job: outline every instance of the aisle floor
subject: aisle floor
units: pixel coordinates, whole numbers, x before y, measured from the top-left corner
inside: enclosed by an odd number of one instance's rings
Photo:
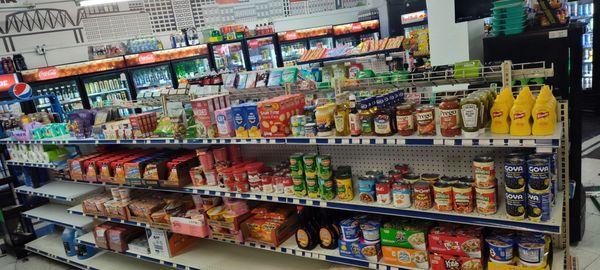
[[[0,270],[58,270],[77,269],[68,265],[34,254],[29,256],[24,260],[18,260],[13,256],[9,254],[0,256]]]

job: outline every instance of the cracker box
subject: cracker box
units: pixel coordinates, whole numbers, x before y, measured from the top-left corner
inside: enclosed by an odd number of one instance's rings
[[[417,250],[405,248],[386,246],[382,247],[383,258],[383,262],[394,265],[404,267],[408,267],[424,269],[429,269],[429,264],[428,255],[427,251],[423,250]]]
[[[429,252],[451,255],[473,258],[482,258],[482,248],[483,244],[482,227],[456,225],[450,224],[445,224],[431,229],[428,236]]]
[[[431,270],[443,270],[466,269],[483,269],[482,259],[478,258],[472,258],[450,255],[434,253],[430,253],[429,256],[430,260]]]
[[[232,110],[229,106],[228,108],[222,109],[215,111],[215,118],[217,126],[218,133],[218,137],[235,137],[235,130],[233,118],[233,114]]]
[[[248,240],[271,245],[278,246],[290,237],[296,231],[297,217],[295,214],[283,221],[279,221],[259,218],[255,216],[249,218],[241,223],[241,229]]]
[[[241,105],[236,105],[231,107],[232,114],[235,133],[235,136],[239,138],[248,138],[249,136],[247,128],[246,130],[247,121],[247,117],[245,108],[245,104],[239,104]]]
[[[221,109],[221,105],[226,105],[225,97],[221,96],[214,96],[204,97],[197,99],[191,100],[192,109],[195,121],[196,122],[197,134],[198,137],[210,137],[212,138],[217,136],[217,130],[216,123],[214,115],[214,111]]]
[[[258,103],[258,110],[261,124],[260,125],[262,135],[266,137],[286,137],[291,133],[290,124],[291,116],[301,114],[304,106],[304,96],[299,94],[294,95],[289,95],[281,96],[266,100]]]
[[[380,229],[380,234],[383,247],[384,246],[392,246],[411,249],[422,250],[426,250],[426,244],[428,228],[430,223],[426,222],[415,224],[397,221],[390,221],[384,223]]]

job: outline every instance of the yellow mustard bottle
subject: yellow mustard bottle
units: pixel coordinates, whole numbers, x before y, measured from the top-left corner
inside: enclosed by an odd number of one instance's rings
[[[554,132],[556,124],[556,101],[549,88],[543,87],[540,92],[537,98],[531,113],[533,118],[532,133],[533,135],[540,136],[552,135]]]
[[[508,134],[510,130],[510,119],[509,115],[511,107],[509,107],[509,101],[499,95],[494,102],[494,103],[490,110],[490,116],[491,120],[490,129],[493,134]]]
[[[524,96],[518,96],[510,111],[510,116],[511,120],[510,127],[510,134],[516,136],[526,136],[531,135],[531,122],[530,124],[531,110],[528,103]]]
[[[535,99],[529,87],[527,86],[523,86],[525,87],[522,87],[517,97],[518,100],[520,96],[526,103],[528,107],[529,105],[529,110],[531,110],[535,102]]]

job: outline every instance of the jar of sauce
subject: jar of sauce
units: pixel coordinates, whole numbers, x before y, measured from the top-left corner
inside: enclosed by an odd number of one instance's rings
[[[396,122],[398,134],[404,136],[409,136],[413,135],[415,131],[414,114],[413,108],[411,104],[404,103],[396,107]]]
[[[434,106],[430,105],[423,105],[418,107],[416,111],[417,125],[419,135],[436,135],[435,111]]]
[[[452,137],[461,135],[460,110],[460,105],[456,96],[452,96],[450,97],[445,97],[442,102],[439,106],[440,114],[440,131],[442,136],[447,137]]]
[[[376,97],[376,105],[377,109],[374,115],[374,130],[376,135],[381,136],[388,136],[392,135],[393,131],[393,125],[392,123],[389,110],[385,106],[385,101],[384,97]]]
[[[460,105],[460,110],[463,123],[462,130],[466,137],[475,137],[479,134],[479,129],[481,113],[480,112],[481,108],[481,104],[479,98],[468,97],[461,100]]]

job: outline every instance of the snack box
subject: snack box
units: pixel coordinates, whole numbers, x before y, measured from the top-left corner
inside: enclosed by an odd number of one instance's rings
[[[92,215],[107,216],[107,212],[104,203],[111,200],[111,196],[103,194],[97,194],[82,201],[82,209],[84,213],[88,215]]]
[[[340,256],[349,257],[358,259],[362,260],[366,260],[370,262],[378,262],[382,257],[380,241],[370,243],[363,240],[347,241],[340,239],[338,243],[339,243],[338,248]]]
[[[71,179],[77,181],[77,180],[82,181],[84,180],[85,173],[84,166],[84,162],[89,159],[92,159],[96,157],[101,155],[101,153],[97,153],[99,154],[95,154],[76,158],[68,160],[69,175]]]
[[[114,177],[114,167],[111,166],[113,162],[123,159],[125,156],[118,155],[120,156],[115,156],[97,162],[97,167],[98,165],[99,169],[98,181],[103,182],[111,182],[113,177]]]
[[[167,179],[167,166],[168,158],[164,157],[160,157],[148,162],[144,168],[143,178],[144,180],[144,184],[150,186],[158,186],[158,180],[162,180]]]
[[[194,210],[188,210],[185,217],[170,217],[171,225],[170,230],[175,233],[177,233],[197,237],[204,238],[208,237],[210,233],[210,229],[208,225],[208,218],[204,211]]]
[[[428,241],[429,251],[437,253],[473,258],[482,258],[482,250],[483,244],[482,227],[445,224],[431,229],[428,236]]]
[[[115,225],[111,223],[104,223],[95,227],[93,230],[94,237],[95,243],[98,247],[105,249],[109,249],[109,239],[107,234],[108,230],[114,227]]]
[[[417,250],[399,247],[383,246],[382,248],[383,258],[383,262],[394,265],[404,267],[410,267],[424,269],[429,269],[429,262],[428,255],[427,251],[423,250]]]
[[[134,154],[130,156],[116,161],[114,161],[110,164],[113,168],[113,177],[111,183],[124,184],[126,183],[126,175],[125,168],[124,164],[127,163],[131,162],[139,158],[144,156],[146,154]]]
[[[109,249],[119,252],[123,252],[127,251],[129,242],[143,234],[144,230],[142,228],[133,226],[115,226],[110,228],[106,233],[108,240]]]
[[[529,266],[521,265],[516,263],[506,264],[489,261],[487,261],[487,270],[550,270],[550,265],[545,262],[542,265],[538,266]],[[519,258],[515,258],[516,261]]]
[[[234,125],[232,109],[230,107],[222,109],[215,111],[215,116],[217,127],[218,137],[235,137],[235,129]]]
[[[214,96],[204,97],[197,99],[192,100],[191,102],[194,119],[196,120],[197,134],[198,137],[212,137],[210,138],[216,137],[217,131],[216,122],[214,116],[214,111],[224,108],[228,105],[228,99],[222,95]]]
[[[255,216],[249,218],[242,222],[241,227],[243,233],[246,239],[275,246],[278,246],[287,240],[292,235],[295,233],[297,226],[298,219],[296,215],[294,215],[283,221],[278,221],[266,219],[262,219]]]
[[[398,221],[387,221],[389,222],[384,222],[380,229],[380,234],[382,246],[392,246],[410,249],[421,250],[426,250],[427,233],[431,223],[427,222],[418,223],[413,223]]]
[[[262,101],[257,104],[260,121],[260,126],[263,137],[283,137],[287,136],[291,133],[290,124],[291,116],[301,114],[304,106],[304,95],[297,94],[295,95],[289,95],[281,96]]]
[[[192,246],[197,242],[195,237],[174,233],[165,230],[150,228],[146,229],[146,233],[151,254],[167,258],[171,257],[176,256],[186,249]]]
[[[251,137],[252,138],[260,138],[261,136],[260,129],[259,116],[256,103],[246,103],[238,105],[231,107],[234,121],[234,125],[236,137],[245,138]]]
[[[238,215],[233,213],[228,212],[223,206],[218,206],[212,208],[207,211],[208,223],[211,228],[224,228],[237,231],[240,230],[240,226],[242,222],[251,216],[250,212]]]
[[[210,228],[210,237],[215,239],[233,241],[241,243],[245,241],[244,236],[241,230],[232,230],[225,228],[215,227],[217,228]]]
[[[194,158],[186,161],[175,161],[167,162],[167,166],[168,174],[167,180],[160,181],[160,186],[165,187],[182,187],[188,185],[191,181],[191,177],[189,171],[194,167],[198,165],[198,159]]]
[[[130,202],[128,206],[129,212],[129,216],[130,214],[129,220],[138,222],[147,223],[151,222],[150,214],[161,209],[165,205],[160,199],[150,198],[147,199],[135,199]]]
[[[483,269],[482,258],[472,258],[449,255],[444,254],[430,253],[429,257],[431,268],[431,270],[443,270],[466,269]]]
[[[126,220],[129,220],[130,216],[129,210],[128,206],[130,202],[125,202],[119,201],[112,200],[105,202],[104,205],[106,209],[106,214],[108,217]]]

